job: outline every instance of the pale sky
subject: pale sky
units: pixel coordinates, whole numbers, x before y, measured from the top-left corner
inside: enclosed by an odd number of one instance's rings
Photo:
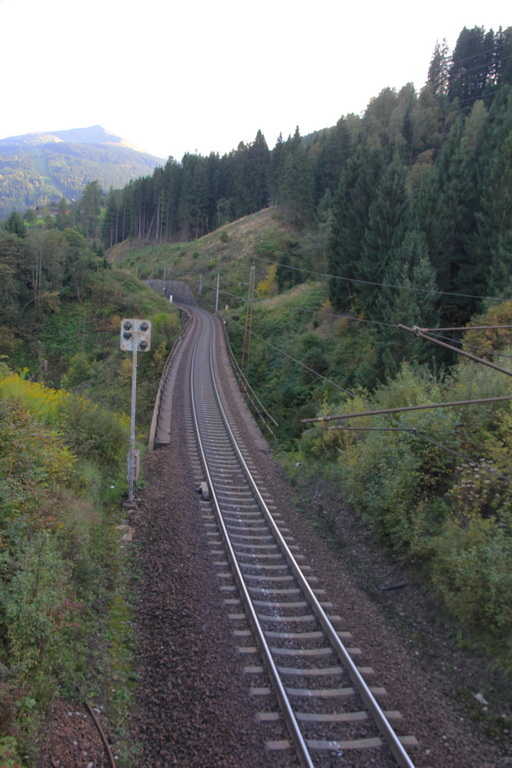
[[[0,138],[29,133],[100,125],[153,155],[180,160],[185,152],[227,153],[242,141],[251,142],[260,128],[272,149],[280,132],[286,140],[298,124],[301,135],[335,124],[342,115],[363,112],[371,99],[387,86],[398,89],[412,81],[418,90],[424,85],[436,41],[445,38],[452,51],[463,27],[481,26],[488,30],[512,25],[511,0],[433,0],[419,5],[406,0],[357,1],[319,0],[302,4],[299,0],[260,0],[251,4],[237,0],[53,0],[0,0],[0,59],[2,106],[0,117]]]

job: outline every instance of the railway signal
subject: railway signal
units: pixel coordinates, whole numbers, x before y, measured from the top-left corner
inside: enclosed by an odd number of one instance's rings
[[[134,351],[134,343],[138,351],[149,351],[151,344],[151,322],[146,320],[132,319],[124,319],[121,323],[120,349],[126,351]]]
[[[136,399],[137,353],[149,351],[151,346],[151,322],[143,319],[123,319],[121,323],[120,338],[120,350],[132,352],[132,379],[131,402],[130,435],[130,445],[127,463],[128,498],[131,502],[134,497],[134,486],[137,473],[135,443],[135,421]]]

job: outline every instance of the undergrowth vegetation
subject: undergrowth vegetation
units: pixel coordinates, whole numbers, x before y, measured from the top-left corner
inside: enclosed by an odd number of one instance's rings
[[[111,568],[117,557],[118,537],[113,526],[116,520],[115,505],[124,487],[123,470],[128,434],[128,419],[105,410],[81,397],[54,390],[6,371],[4,366],[0,380],[0,523],[0,664],[3,722],[3,729],[11,739],[20,743],[28,758],[32,757],[33,737],[40,718],[56,695],[73,699],[78,685],[86,688],[91,681],[91,668],[98,663],[95,654],[101,644],[101,606],[107,606]]]
[[[244,347],[244,330],[247,320],[243,310],[224,313],[231,342],[245,365],[251,383],[279,424],[278,438],[291,472],[308,473],[334,485],[395,557],[415,564],[425,575],[425,583],[435,591],[453,620],[461,641],[497,660],[501,668],[512,674],[512,458],[512,410],[508,401],[329,420],[331,416],[448,402],[512,396],[511,377],[479,364],[463,360],[449,369],[435,370],[422,364],[403,363],[397,375],[370,388],[365,385],[365,371],[373,369],[378,333],[354,315],[336,315],[325,298],[325,288],[319,284],[302,284],[281,295],[255,302],[251,319],[253,331],[250,350]],[[507,369],[507,353],[502,334],[486,338],[488,356]],[[506,312],[494,308],[477,323],[491,325],[498,315],[503,324]],[[485,343],[475,330],[467,334],[474,344]],[[322,417],[321,423],[304,423],[305,419]]]
[[[151,350],[138,356],[136,439],[141,449],[147,435],[162,367],[181,328],[177,309],[129,272],[109,267],[98,244],[76,229],[62,229],[53,222],[37,223],[29,231],[15,214],[0,230],[0,258],[2,269],[0,315],[0,753],[2,766],[36,765],[38,758],[38,731],[56,698],[71,702],[82,696],[96,696],[106,704],[114,729],[125,720],[131,685],[129,604],[125,557],[121,544],[122,499],[126,489],[126,457],[128,450],[132,372],[132,354],[120,351],[120,331],[123,318],[145,318],[152,322]]]
[[[341,487],[346,498],[374,531],[398,556],[413,559],[427,568],[432,584],[468,639],[497,654],[508,671],[512,672],[512,495],[510,487],[512,464],[509,447],[512,436],[512,414],[508,402],[359,417],[324,423],[335,428],[328,430],[322,425],[307,430],[300,442],[300,453],[315,464],[329,462],[332,476]],[[441,385],[421,368],[415,369],[405,365],[397,378],[371,395],[364,393],[324,408],[321,415],[343,414],[512,394],[510,379],[493,370],[462,364]],[[342,424],[356,429],[344,430]]]

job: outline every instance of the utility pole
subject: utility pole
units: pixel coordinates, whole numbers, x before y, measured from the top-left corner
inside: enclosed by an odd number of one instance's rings
[[[244,368],[244,362],[246,362],[246,375],[247,375],[249,363],[252,328],[252,317],[254,292],[255,274],[255,265],[252,265],[250,270],[249,285],[247,309],[242,356],[242,371]]]
[[[148,320],[130,319],[124,319],[121,323],[120,349],[126,351],[132,351],[132,377],[131,400],[130,435],[129,453],[127,463],[128,500],[133,502],[135,481],[138,474],[136,464],[135,439],[136,395],[137,367],[137,352],[149,351],[151,342],[151,324]]]
[[[220,279],[220,274],[219,272],[217,276],[216,295],[215,309],[215,313],[216,315],[218,311],[219,299]]]

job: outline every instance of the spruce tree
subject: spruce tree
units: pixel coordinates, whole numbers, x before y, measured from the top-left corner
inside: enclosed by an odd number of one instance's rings
[[[357,268],[361,278],[372,283],[382,283],[390,266],[397,256],[398,250],[402,244],[409,222],[409,207],[405,184],[405,169],[397,155],[383,173],[368,215],[368,223],[363,240],[361,261]],[[369,284],[361,286],[364,306],[371,315],[378,306],[379,286]]]
[[[439,320],[439,312],[438,308],[439,294],[437,289],[435,271],[428,257],[428,250],[425,236],[419,231],[410,231],[405,236],[401,247],[396,250],[393,260],[389,263],[384,276],[385,286],[381,288],[376,304],[376,314],[382,322],[389,324],[380,329],[377,338],[377,351],[382,368],[386,376],[395,376],[404,361],[431,362],[435,356],[434,348],[429,346],[394,326],[401,324],[408,326],[437,327]]]
[[[480,210],[476,215],[477,227],[471,250],[475,279],[479,279],[483,290],[490,295],[500,295],[509,293],[512,282],[512,129],[506,140],[496,153],[487,185],[482,197]]]
[[[437,96],[442,96],[446,95],[448,91],[450,59],[449,50],[446,39],[443,39],[442,43],[436,42],[434,51],[428,71],[427,83],[430,87],[433,93]]]
[[[250,212],[252,213],[268,206],[269,202],[269,183],[270,153],[265,138],[259,129],[255,139],[248,149],[247,166],[247,175],[246,182],[250,196]]]
[[[361,278],[362,243],[368,223],[369,210],[374,199],[383,166],[383,154],[380,147],[372,150],[361,144],[355,150],[342,174],[332,208],[331,227],[327,253],[329,273],[333,276],[329,283],[329,294],[331,301],[336,308],[348,310],[358,305],[361,290],[360,285],[349,281]]]
[[[284,207],[293,223],[300,226],[312,223],[314,216],[313,187],[313,176],[306,149],[297,127],[292,139],[287,140],[286,153],[281,176],[279,190],[279,203]]]

